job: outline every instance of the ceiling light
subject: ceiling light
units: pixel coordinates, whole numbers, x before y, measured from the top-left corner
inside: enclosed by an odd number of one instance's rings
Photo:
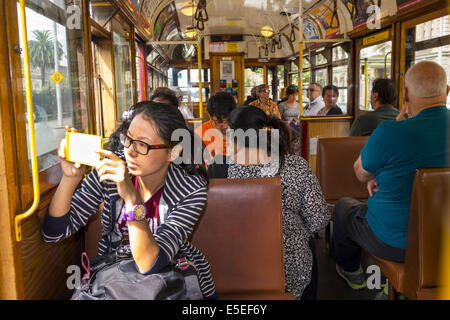
[[[197,4],[196,2],[191,0],[188,0],[183,3],[181,8],[180,10],[182,14],[188,16],[192,16],[194,15],[196,10]]]
[[[274,33],[273,29],[271,28],[273,27],[271,27],[267,25],[267,26],[262,27],[261,30],[261,34],[265,37],[271,37]]]
[[[197,34],[197,33],[196,29],[192,26],[187,26],[184,33],[185,33],[186,37],[190,38],[194,38]]]

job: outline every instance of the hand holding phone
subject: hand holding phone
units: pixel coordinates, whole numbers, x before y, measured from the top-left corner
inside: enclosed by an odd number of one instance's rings
[[[65,151],[65,158],[67,161],[95,167],[100,163],[100,156],[96,151],[103,149],[103,140],[101,136],[86,134],[75,132],[67,132],[65,142],[66,142]]]

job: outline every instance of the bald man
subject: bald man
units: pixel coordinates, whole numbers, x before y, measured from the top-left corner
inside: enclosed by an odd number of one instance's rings
[[[405,77],[404,106],[397,120],[402,121],[383,121],[372,134],[354,165],[356,177],[367,185],[370,196],[367,204],[350,198],[339,199],[334,210],[334,229],[331,246],[331,255],[335,259],[337,272],[353,289],[365,288],[365,279],[360,264],[361,248],[383,259],[403,262],[406,248],[411,194],[415,169],[446,167],[450,167],[450,112],[446,106],[446,99],[450,89],[447,85],[447,76],[444,69],[434,62],[425,61],[416,64],[409,69]]]

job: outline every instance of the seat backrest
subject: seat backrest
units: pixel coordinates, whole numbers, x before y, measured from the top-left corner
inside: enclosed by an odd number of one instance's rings
[[[442,286],[441,278],[439,273],[440,257],[442,246],[442,228],[446,221],[449,221],[450,215],[450,168],[441,168],[439,169],[420,169],[416,170],[412,192],[408,230],[408,235],[406,252],[405,257],[405,274],[404,285],[407,296],[414,296],[420,299],[433,297],[427,296],[427,292],[432,292],[428,288],[438,288]]]
[[[368,136],[360,137],[347,137],[321,138],[318,140],[317,155],[317,165],[316,174],[325,198],[327,202],[334,202],[343,197],[350,197],[358,199],[368,199],[368,192],[366,188],[366,184],[359,182],[356,177],[353,168],[353,164],[358,158],[362,149],[368,140]]]
[[[281,186],[280,177],[275,178],[225,179],[211,179],[208,189],[208,196],[205,210],[192,236],[192,242],[208,259],[217,291],[219,295],[228,293],[263,292],[285,292],[283,254],[281,202]]]

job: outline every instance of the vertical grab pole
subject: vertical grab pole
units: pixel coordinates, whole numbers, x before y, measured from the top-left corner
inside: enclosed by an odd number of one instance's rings
[[[365,58],[365,110],[369,109],[368,108],[368,58]]]
[[[203,118],[203,104],[202,99],[203,101],[202,92],[202,59],[201,54],[202,50],[201,39],[199,36],[197,48],[198,50],[197,56],[198,54],[198,63],[199,83],[199,117],[202,118]]]
[[[303,0],[299,0],[299,82],[298,86],[299,94],[300,116],[303,115],[303,39],[304,41],[303,34]]]
[[[20,0],[21,20],[21,26],[23,35],[24,63],[24,73],[25,79],[26,99],[28,119],[28,137],[30,143],[32,178],[34,198],[31,207],[25,212],[15,216],[15,227],[16,241],[20,242],[22,238],[21,225],[21,221],[31,215],[37,210],[40,199],[39,179],[38,172],[37,155],[35,137],[34,119],[31,87],[31,83],[28,46],[26,21],[25,10],[25,0]]]

